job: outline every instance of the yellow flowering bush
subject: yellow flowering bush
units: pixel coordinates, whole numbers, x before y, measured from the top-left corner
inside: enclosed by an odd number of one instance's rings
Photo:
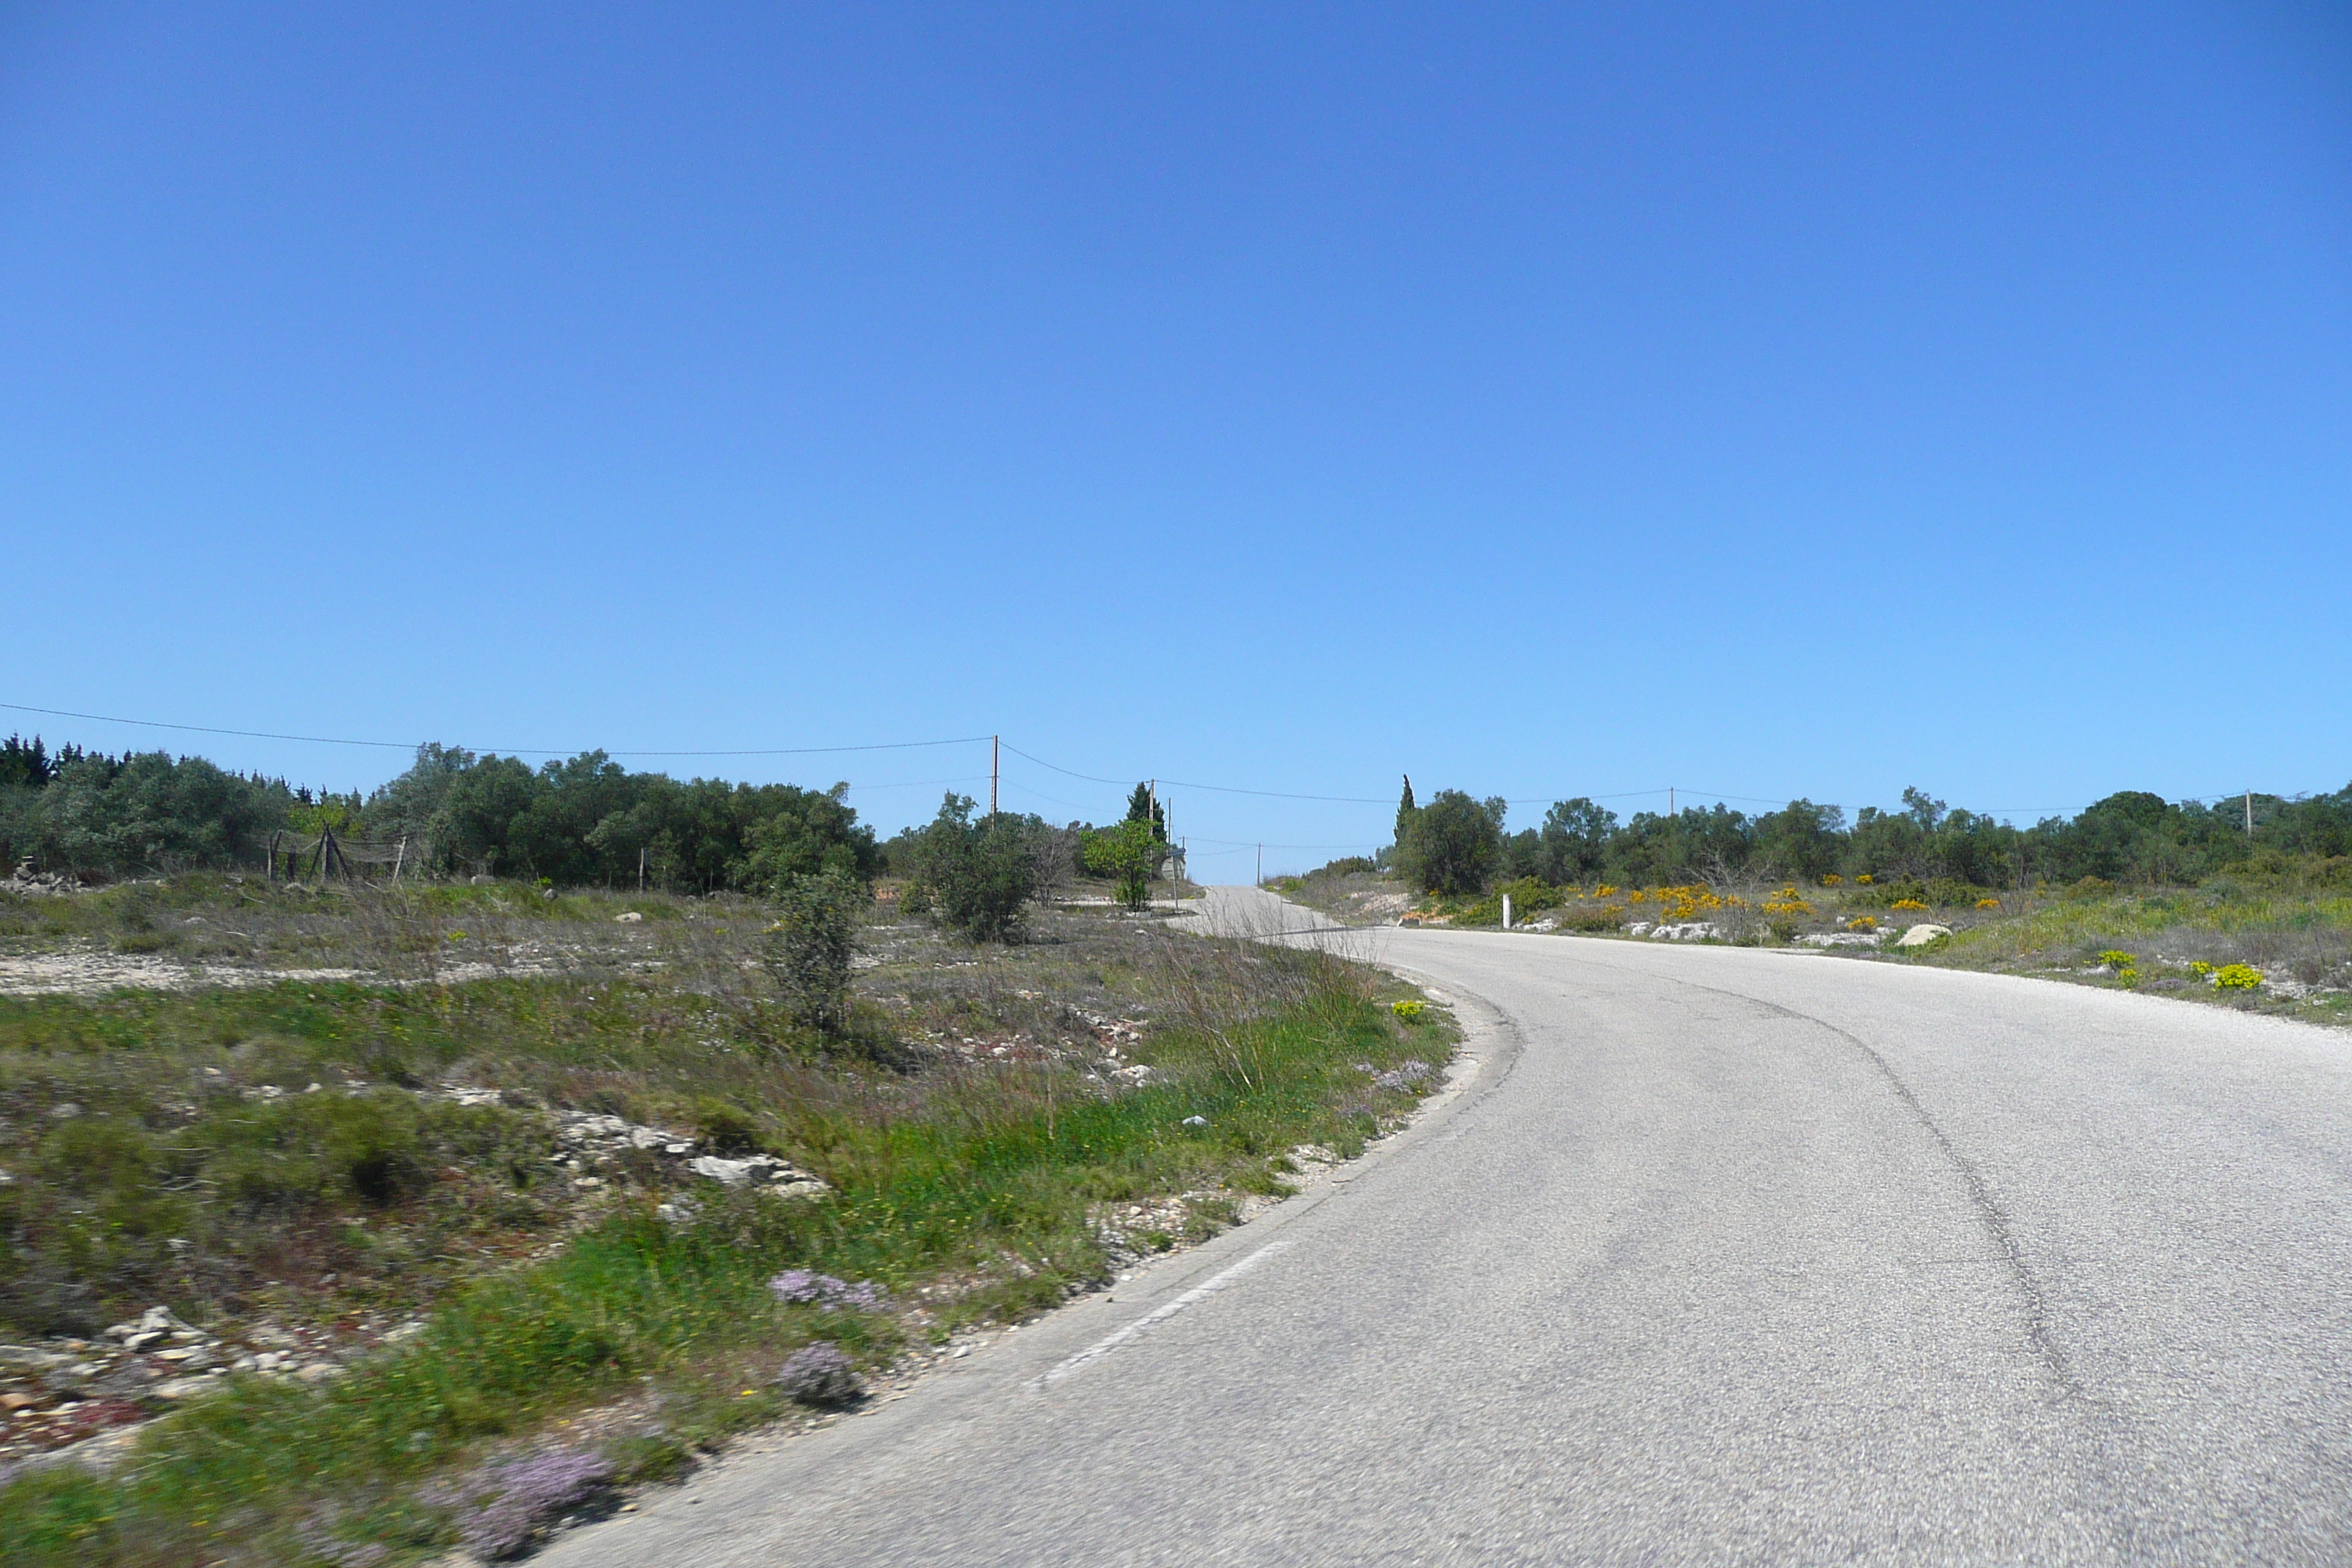
[[[1762,907],[1766,914],[1790,916],[1810,915],[1814,912],[1812,905],[1801,900],[1784,898],[1765,902]]]
[[[1395,1016],[1407,1023],[1414,1023],[1421,1019],[1425,1010],[1425,1004],[1419,1000],[1400,1000],[1391,1004],[1391,1010]]]
[[[1998,910],[2000,906],[2000,899],[1990,897],[1978,900],[1975,908],[1983,910]]]
[[[1889,907],[1895,910],[1925,911],[1928,907],[1925,902],[1913,899],[1901,899],[1894,901]]]
[[[1821,884],[1825,887],[1834,888],[1842,885],[1843,880],[1842,877],[1834,873],[1823,875]]]
[[[1858,874],[1855,879],[1858,884],[1864,885],[1871,885],[1874,879],[1873,875],[1868,873]]]
[[[2216,966],[2205,961],[2192,961],[2189,966],[2192,973],[2201,977],[2211,976],[2216,971]]]
[[[1859,932],[1871,932],[1875,931],[1878,923],[1874,916],[1863,915],[1855,918],[1847,923],[1847,930]]]
[[[2221,989],[2231,991],[2250,991],[2261,985],[2264,977],[2261,972],[2242,963],[2232,963],[2214,971],[2211,983]]]

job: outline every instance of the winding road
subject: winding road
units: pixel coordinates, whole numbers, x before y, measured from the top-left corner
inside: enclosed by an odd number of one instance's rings
[[[1320,938],[1409,973],[1454,999],[1473,1032],[1463,1071],[1412,1128],[1259,1219],[951,1363],[901,1398],[814,1434],[740,1452],[633,1514],[570,1533],[543,1556],[549,1565],[1290,1564],[1808,1563],[2341,1563],[2352,1561],[2352,1036],[2210,1008],[2062,984],[1780,952],[1511,934],[1391,930]],[[1311,918],[1246,889],[1214,894],[1211,917],[1232,928]]]

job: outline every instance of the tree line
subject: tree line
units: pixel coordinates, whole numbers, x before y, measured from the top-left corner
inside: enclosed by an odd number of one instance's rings
[[[1170,854],[1163,809],[1139,784],[1125,821],[1104,829],[1008,813],[979,813],[971,798],[949,794],[933,820],[881,843],[847,802],[845,783],[824,790],[628,771],[600,750],[533,766],[520,760],[428,742],[401,774],[368,794],[311,791],[267,775],[232,773],[204,759],[158,752],[109,756],[11,736],[0,751],[0,863],[91,878],[254,865],[273,833],[404,843],[403,864],[423,876],[501,876],[570,887],[647,885],[667,890],[774,895],[798,879],[825,876],[863,894],[884,874],[905,879],[914,901],[978,936],[1009,935],[1038,892],[1074,874],[1103,878],[1131,902],[1140,902]]]
[[[1507,832],[1506,802],[1447,789],[1417,805],[1408,777],[1397,814],[1393,843],[1377,857],[1334,864],[1400,874],[1421,891],[1460,896],[1527,877],[1553,885],[1665,885],[1751,874],[1816,882],[1828,877],[1943,880],[1987,889],[2098,880],[2121,884],[2182,886],[2240,867],[2274,869],[2352,857],[2352,784],[2334,794],[2293,798],[2258,793],[2218,803],[2172,802],[2147,792],[2117,792],[2070,817],[2055,816],[2021,828],[1906,788],[1899,810],[1863,806],[1849,822],[1842,807],[1799,799],[1774,812],[1749,815],[1721,805],[1669,814],[1641,812],[1625,820],[1587,797],[1551,804],[1539,826]]]

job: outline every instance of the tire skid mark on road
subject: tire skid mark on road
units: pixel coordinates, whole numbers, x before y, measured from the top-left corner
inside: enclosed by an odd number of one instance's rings
[[[2008,1215],[1992,1194],[1975,1163],[1963,1154],[1906,1083],[1874,1047],[1845,1029],[1824,1019],[1746,994],[1661,975],[1673,984],[1743,1002],[1771,1014],[1819,1028],[1844,1041],[1871,1062],[1894,1094],[1931,1137],[1966,1189],[1980,1226],[1992,1240],[2025,1307],[2028,1339],[2066,1400],[2086,1400],[2087,1394],[2056,1340],[2041,1286],[2025,1257]]]

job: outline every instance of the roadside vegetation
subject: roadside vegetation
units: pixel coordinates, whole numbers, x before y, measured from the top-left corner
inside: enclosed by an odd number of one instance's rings
[[[1514,926],[1542,931],[1821,947],[1850,956],[2053,975],[2334,1022],[2352,1021],[2352,785],[2336,795],[2173,803],[2137,791],[2113,795],[2076,816],[2016,827],[1907,790],[1900,812],[1863,808],[1849,824],[1842,809],[1801,800],[1755,816],[1719,806],[1672,816],[1640,814],[1624,823],[1590,799],[1554,804],[1538,826],[1507,833],[1504,804],[1447,790],[1417,805],[1407,784],[1393,844],[1380,855],[1340,860],[1276,888],[1346,921],[1499,927],[1507,895]]]
[[[1084,863],[1087,845],[1118,837],[1126,876],[1166,863],[1158,824],[1055,830],[950,797],[932,824],[879,846],[833,794],[803,792],[736,838],[749,866],[663,890],[488,877],[432,850],[425,876],[268,878],[225,848],[226,868],[114,880],[37,861],[0,897],[0,1534],[11,1564],[365,1563],[509,1553],[754,1424],[820,1420],[974,1325],[1019,1320],[1145,1256],[1207,1237],[1285,1190],[1303,1160],[1349,1157],[1406,1114],[1453,1052],[1452,1022],[1391,981],[1324,954],[1191,936]]]

